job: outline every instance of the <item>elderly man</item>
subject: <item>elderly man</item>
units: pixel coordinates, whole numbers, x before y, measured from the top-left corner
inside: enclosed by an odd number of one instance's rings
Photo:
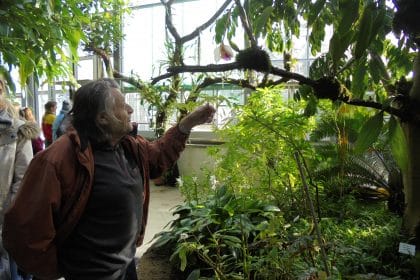
[[[62,137],[52,144],[50,148],[38,154],[30,164],[15,202],[6,214],[3,231],[4,245],[22,269],[40,279],[53,279],[63,276],[67,279],[113,279],[136,279],[134,257],[136,248],[142,241],[147,220],[149,199],[149,178],[156,178],[175,163],[184,147],[190,131],[194,126],[210,121],[213,117],[215,109],[210,105],[201,106],[181,120],[179,124],[169,129],[163,137],[151,143],[139,136],[132,136],[128,133],[133,129],[130,117],[132,110],[126,103],[116,83],[108,78],[84,84],[76,93],[70,116],[72,125]]]

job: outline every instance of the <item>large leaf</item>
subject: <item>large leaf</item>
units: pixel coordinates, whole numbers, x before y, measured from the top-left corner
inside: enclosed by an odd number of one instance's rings
[[[398,165],[402,170],[407,170],[408,164],[408,149],[403,130],[399,123],[392,115],[389,122],[389,133],[392,155],[393,153],[394,158]]]
[[[196,269],[191,272],[186,280],[198,280],[200,277],[200,269]]]
[[[383,113],[382,111],[367,120],[362,127],[358,137],[356,141],[354,151],[357,153],[362,153],[376,141],[382,129],[383,125]]]
[[[312,116],[316,114],[318,105],[318,101],[314,96],[310,96],[310,97],[308,101],[304,111],[304,115],[308,117]]]
[[[333,63],[334,65],[334,70],[336,70],[340,60],[343,56],[348,47],[353,39],[354,34],[351,30],[349,31],[344,33],[340,33],[338,32],[333,35],[330,41],[329,52],[331,54]]]
[[[225,36],[226,30],[230,21],[229,19],[231,15],[229,14],[231,13],[224,14],[221,18],[216,21],[215,30],[215,39],[216,43],[221,43],[223,40]]]
[[[273,11],[274,7],[270,6],[269,6],[264,9],[264,11],[260,14],[255,23],[254,30],[256,38],[257,37],[260,37],[258,36],[262,34],[265,32],[263,32],[270,16]]]
[[[34,62],[30,57],[29,55],[25,56],[21,56],[20,58],[19,73],[20,82],[22,87],[24,87],[29,77],[33,72],[35,67]]]
[[[363,59],[364,60],[359,60],[357,64],[355,64],[355,68],[354,68],[352,77],[351,90],[354,97],[357,98],[362,99],[365,93],[366,87],[365,78],[367,70],[367,68],[365,64],[365,60]]]
[[[377,83],[382,80],[388,80],[388,74],[384,64],[379,55],[371,55],[371,58],[369,62],[369,67],[371,76],[375,83]]]
[[[367,4],[363,12],[361,20],[359,26],[359,32],[357,38],[354,55],[356,59],[358,59],[363,56],[371,41],[371,35],[374,18],[374,16],[373,9],[374,9],[373,5]]]
[[[337,33],[342,34],[343,34],[349,31],[359,15],[359,1],[357,0],[341,0],[339,3],[339,9],[341,17],[341,19],[339,25],[337,29]]]
[[[318,18],[319,14],[324,7],[326,0],[317,0],[313,5],[309,12],[308,19],[308,26],[311,26],[315,21]]]
[[[383,7],[379,7],[378,10],[375,11],[371,32],[371,39],[375,38],[381,31],[385,26],[386,24],[386,9],[384,5]]]

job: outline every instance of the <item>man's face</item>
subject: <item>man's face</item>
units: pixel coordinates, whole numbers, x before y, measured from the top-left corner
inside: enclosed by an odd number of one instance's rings
[[[130,116],[133,111],[129,105],[125,103],[125,99],[121,93],[118,89],[113,89],[112,94],[114,98],[114,106],[113,111],[115,118],[111,119],[109,126],[114,139],[119,139],[130,132],[133,129]]]

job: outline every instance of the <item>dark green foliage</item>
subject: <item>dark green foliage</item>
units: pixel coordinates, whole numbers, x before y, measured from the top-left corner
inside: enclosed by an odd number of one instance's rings
[[[236,124],[229,127],[222,133],[228,141],[223,147],[218,147],[219,153],[213,151],[218,163],[214,173],[222,187],[211,188],[204,182],[184,181],[182,190],[196,193],[192,196],[187,196],[187,202],[174,211],[180,216],[172,223],[169,231],[161,233],[156,244],[172,243],[173,252],[172,259],[181,269],[188,272],[190,279],[251,279],[255,280],[312,279],[363,279],[369,275],[386,279],[413,279],[413,271],[409,256],[397,254],[398,242],[407,242],[407,238],[399,234],[402,218],[389,212],[386,206],[386,198],[394,208],[403,205],[399,197],[402,186],[397,174],[388,176],[397,170],[387,151],[376,152],[355,156],[351,154],[351,147],[358,135],[358,129],[368,114],[362,110],[352,110],[346,105],[342,105],[335,111],[325,108],[326,102],[320,101],[321,114],[316,117],[302,117],[303,107],[297,102],[285,105],[276,89],[265,89],[251,95],[248,104],[238,112]],[[319,225],[327,256],[327,262],[333,272],[326,278],[312,217],[308,214],[307,202],[302,195],[302,187],[292,157],[295,150],[301,151],[307,163],[311,183],[308,191],[320,209]],[[312,123],[317,117],[318,127],[315,131]],[[316,185],[319,189],[319,200],[315,199]],[[311,150],[311,144],[315,147],[316,153]],[[307,134],[314,131],[309,140]]]
[[[420,26],[419,22],[420,14],[420,1],[416,0],[400,0],[395,2],[397,3],[398,9],[395,14],[393,21],[393,28],[394,32],[398,33],[402,32],[411,37],[412,40],[416,42],[418,47],[420,44]]]
[[[396,94],[406,96],[408,96],[411,89],[413,85],[413,81],[411,80],[406,80],[406,78],[405,77],[401,77],[395,84],[395,86]]]
[[[277,207],[269,205],[261,201],[234,195],[227,187],[223,186],[214,191],[203,203],[191,201],[177,208],[174,213],[180,216],[172,223],[170,231],[160,233],[155,246],[162,246],[168,243],[173,243],[175,248],[171,260],[178,264],[181,270],[185,269],[187,264],[193,276],[198,274],[195,268],[199,268],[201,276],[208,276],[217,275],[222,279],[236,279],[241,271],[246,272],[250,275],[261,275],[261,270],[266,270],[277,278],[278,273],[276,269],[270,269],[266,267],[267,263],[253,263],[262,259],[253,257],[261,256],[265,251],[267,255],[273,248],[270,242],[274,242],[277,232],[269,225],[273,220],[277,220],[276,215],[279,211]],[[268,234],[272,237],[267,240],[263,237]],[[259,279],[270,279],[266,276]]]

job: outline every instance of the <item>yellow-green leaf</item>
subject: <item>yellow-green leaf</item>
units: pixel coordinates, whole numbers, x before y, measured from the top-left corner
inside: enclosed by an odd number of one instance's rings
[[[354,149],[356,153],[362,153],[376,141],[382,129],[383,125],[383,113],[382,111],[367,120],[362,127],[360,132],[357,138]]]
[[[354,55],[356,59],[359,59],[365,52],[369,45],[371,41],[371,37],[372,27],[374,19],[374,17],[372,9],[372,5],[367,5],[364,10],[362,16],[359,26],[359,31],[356,43]]]
[[[255,23],[255,27],[254,31],[256,36],[258,37],[258,35],[263,34],[264,28],[267,24],[269,17],[271,14],[274,8],[271,6],[269,6],[265,8],[261,14],[257,19]]]
[[[408,164],[408,149],[407,144],[402,127],[401,126],[394,116],[391,116],[389,123],[389,132],[391,148],[392,153],[397,164],[402,170],[407,170]]]
[[[311,26],[315,21],[318,18],[319,14],[324,6],[326,1],[327,0],[317,0],[313,5],[310,11],[309,10],[308,22],[308,26]]]

